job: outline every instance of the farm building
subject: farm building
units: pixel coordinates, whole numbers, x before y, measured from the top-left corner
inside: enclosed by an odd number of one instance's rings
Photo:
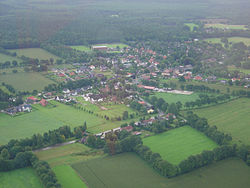
[[[48,103],[49,102],[44,99],[43,99],[39,102],[42,106],[46,106]]]
[[[92,46],[92,50],[99,51],[107,51],[108,49],[108,47],[106,46]]]

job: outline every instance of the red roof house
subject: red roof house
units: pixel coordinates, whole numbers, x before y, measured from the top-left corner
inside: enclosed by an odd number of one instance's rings
[[[45,106],[49,103],[44,99],[43,99],[39,102],[42,106]]]
[[[122,128],[120,129],[122,130],[128,130],[126,131],[131,132],[133,129],[134,128],[130,125]]]

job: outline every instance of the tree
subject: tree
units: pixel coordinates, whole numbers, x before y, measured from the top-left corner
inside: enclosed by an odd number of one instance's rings
[[[1,151],[1,156],[4,160],[8,160],[10,157],[9,151],[5,148]]]
[[[123,114],[123,120],[129,119],[128,118],[128,111],[124,111]]]
[[[179,76],[179,82],[185,82],[186,81],[184,77],[185,76],[181,76],[180,78]]]
[[[179,113],[178,108],[177,108],[175,103],[171,103],[169,107],[168,108],[168,113],[171,113],[177,115]]]

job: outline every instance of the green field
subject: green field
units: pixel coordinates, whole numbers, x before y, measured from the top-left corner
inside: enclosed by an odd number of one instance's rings
[[[233,29],[231,30],[235,29],[242,30],[247,30],[246,26],[244,25],[235,25],[221,24],[205,24],[205,28],[210,28],[208,27],[223,29]]]
[[[53,172],[54,171],[59,182],[62,186],[64,188],[87,188],[87,186],[85,184],[77,174],[70,166],[66,165],[60,165],[62,166],[57,166],[53,168]]]
[[[248,69],[238,68],[234,66],[228,66],[228,70],[231,71],[237,71],[241,72],[245,74],[250,74],[250,69]]]
[[[192,23],[185,23],[185,25],[189,27],[192,32],[194,28],[195,27],[200,27],[196,24]]]
[[[13,86],[16,90],[21,91],[28,91],[39,90],[37,91],[44,89],[44,87],[50,84],[54,83],[54,82],[47,78],[42,75],[43,74],[37,73],[28,73],[22,72],[20,73],[11,73],[3,75],[0,75],[0,78],[1,82],[4,82]]]
[[[8,61],[12,62],[13,61],[21,62],[22,60],[18,58],[7,55],[0,53],[0,62],[3,62],[1,63]]]
[[[44,187],[37,176],[36,177],[35,171],[31,168],[23,168],[21,169],[15,170],[7,172],[0,172],[0,188],[42,188]]]
[[[168,93],[156,92],[155,95],[158,98],[163,98],[166,102],[170,104],[171,103],[175,103],[179,101],[184,105],[186,102],[195,101],[197,99],[199,99],[199,94],[195,93],[194,93],[190,95],[176,94]]]
[[[79,51],[89,52],[92,51],[91,47],[86,46],[82,45],[78,45],[76,46],[70,46],[71,48]]]
[[[198,110],[194,110],[194,114],[195,113],[201,117],[205,117],[207,118],[210,125],[216,125],[219,130],[232,135],[234,141],[238,142],[238,141],[242,142],[246,144],[250,144],[250,123],[249,125],[250,119],[250,99],[245,98],[241,98],[230,102],[212,107],[202,109]]]
[[[52,54],[40,48],[24,48],[26,49],[21,49],[9,50],[12,52],[16,52],[18,57],[25,56],[31,58],[36,58],[40,60],[50,60],[48,59],[53,58],[55,60],[60,59],[59,57]]]
[[[135,188],[139,187],[148,188],[184,188],[182,187],[189,188],[223,188],[221,187],[234,188],[239,187],[244,188],[248,188],[250,183],[250,169],[243,161],[236,159],[227,159],[199,169],[181,176],[169,179],[161,176],[144,161],[135,154],[131,153],[124,153],[116,156],[100,158],[88,161],[88,162],[77,163],[72,166],[86,181],[90,188],[103,188],[107,187],[112,188],[126,188],[131,187]]]
[[[162,158],[168,161],[173,164],[177,165],[183,160],[187,158],[191,155],[195,155],[200,153],[205,150],[211,150],[217,147],[217,144],[203,134],[196,130],[188,126],[183,127],[172,130],[153,136],[148,137],[143,139],[143,141],[144,145],[149,146],[152,151],[160,154]]]
[[[229,37],[228,40],[229,43],[236,43],[243,42],[245,45],[250,46],[250,38],[242,37]],[[204,40],[210,43],[218,43],[224,45],[221,41],[221,38],[209,38]]]
[[[86,120],[87,124],[87,127],[104,126],[104,130],[107,121],[103,119],[88,113],[81,110],[78,110],[70,106],[65,105],[54,101],[51,101],[52,104],[57,106],[54,108],[47,108],[43,107],[38,104],[33,106],[38,109],[33,112],[14,117],[4,114],[0,113],[0,145],[5,143],[12,139],[18,139],[27,137],[31,137],[35,133],[42,133],[47,131],[52,130],[64,125],[68,125],[74,127],[82,125]]]
[[[44,160],[48,162],[50,165],[52,167],[60,165],[68,165],[81,161],[92,159],[100,156],[101,154],[102,156],[102,152],[95,152],[91,149],[88,147],[82,144],[78,143],[73,143],[75,144],[71,144],[53,148],[48,150],[44,150],[35,152],[35,153],[40,160]],[[81,153],[82,153],[82,155],[78,154]]]

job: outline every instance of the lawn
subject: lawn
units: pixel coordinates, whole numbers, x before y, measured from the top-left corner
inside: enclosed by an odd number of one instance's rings
[[[203,134],[189,126],[186,126],[172,130],[153,136],[148,137],[143,139],[143,141],[144,145],[148,146],[153,152],[159,153],[162,157],[164,159],[168,161],[173,164],[177,165],[183,160],[187,158],[191,155],[195,155],[200,153],[205,150],[211,150],[217,147],[217,144]]]
[[[247,30],[246,25],[235,25],[221,24],[205,24],[206,29],[207,28],[212,27],[212,28],[227,29],[234,29],[243,30]]]
[[[241,98],[227,103],[211,107],[198,110],[194,110],[194,114],[195,113],[201,117],[203,117],[207,118],[210,125],[216,125],[219,130],[232,135],[234,141],[238,142],[242,142],[249,145],[250,143],[250,123],[249,125],[250,119],[250,99],[245,98]]]
[[[0,172],[0,188],[42,188],[44,187],[40,181],[40,179],[36,176],[35,171],[31,168],[24,168],[20,169],[7,172]]]
[[[7,143],[11,139],[18,139],[27,137],[31,137],[33,134],[46,132],[46,131],[55,129],[61,126],[68,125],[72,127],[72,128],[78,126],[82,125],[86,120],[87,127],[104,126],[107,121],[103,119],[88,113],[81,110],[78,110],[70,106],[65,105],[54,101],[49,101],[57,107],[53,108],[47,108],[43,107],[38,104],[33,107],[38,109],[33,112],[14,117],[1,113],[0,114],[0,145]]]
[[[88,186],[91,188],[103,188],[107,187],[112,188],[125,188],[129,187],[134,188],[140,187],[147,188],[159,188],[163,187],[174,188],[179,188],[183,187],[188,188],[219,188],[223,187],[232,188],[239,187],[244,188],[248,188],[250,183],[250,169],[245,163],[238,159],[227,159],[199,169],[184,175],[170,179],[162,177],[145,162],[135,154],[131,153],[124,153],[116,156],[100,158],[85,162],[77,163],[71,166],[86,180]]]
[[[99,157],[103,153],[99,151],[97,152],[96,152],[92,149],[82,144],[78,143],[74,143],[74,144],[65,145],[63,146],[57,147],[47,150],[36,151],[35,153],[40,160],[44,160],[48,162],[52,168],[53,167],[60,165],[68,165],[81,161],[83,161]],[[80,154],[81,152],[81,156]]]
[[[191,94],[191,95],[175,94],[170,93],[156,92],[155,95],[158,98],[163,98],[166,102],[170,104],[171,103],[175,103],[179,101],[184,105],[186,102],[195,101],[197,99],[199,99],[199,94],[195,93]]]
[[[197,27],[198,29],[199,25],[192,23],[185,23],[185,25],[189,27],[192,32],[195,26],[196,27]]]
[[[40,73],[28,73],[23,72],[19,73],[11,73],[3,75],[0,75],[0,78],[1,82],[4,82],[13,86],[16,90],[20,91],[24,91],[43,90],[45,86],[46,86],[53,83],[55,83],[49,79],[45,77]]]
[[[66,165],[60,165],[62,166],[57,166],[53,168],[53,172],[54,171],[59,182],[62,186],[62,188],[87,188],[86,184],[85,184],[77,174],[70,166]]]
[[[92,51],[91,47],[86,46],[82,45],[78,45],[76,46],[70,46],[71,48],[79,51],[89,52]]]
[[[243,42],[245,45],[250,46],[250,38],[242,37],[229,37],[228,40],[229,43],[236,43]],[[210,43],[219,43],[223,45],[225,45],[221,42],[221,38],[209,38],[204,40]]]
[[[0,53],[0,62],[3,62],[1,63],[8,61],[12,62],[13,61],[21,62],[22,60],[18,58],[7,55]]]
[[[40,60],[50,60],[50,58],[53,58],[54,60],[61,59],[58,56],[54,55],[49,52],[46,51],[46,50],[39,48],[25,48],[23,49],[19,49],[9,50],[12,52],[16,52],[18,57],[25,56],[31,58],[36,58]]]

